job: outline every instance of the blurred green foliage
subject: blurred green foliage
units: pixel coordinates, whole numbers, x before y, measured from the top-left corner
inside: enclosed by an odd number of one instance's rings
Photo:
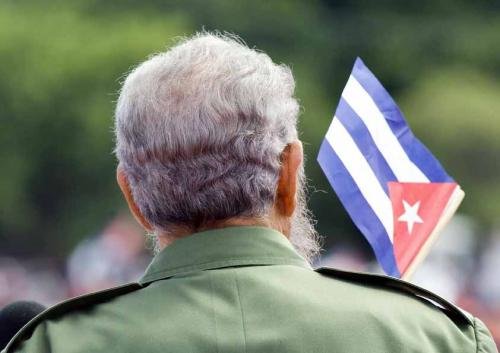
[[[439,158],[452,176],[461,183],[467,195],[461,210],[471,215],[487,227],[497,222],[500,206],[497,199],[500,194],[500,138],[500,47],[497,42],[500,31],[500,7],[495,1],[310,1],[148,0],[3,1],[0,6],[0,250],[20,255],[47,254],[63,257],[78,240],[96,232],[124,205],[114,180],[115,161],[113,156],[112,116],[120,80],[128,70],[151,54],[171,45],[173,38],[203,29],[238,33],[250,46],[266,51],[275,61],[291,65],[297,80],[297,95],[303,107],[301,130],[308,157],[307,169],[312,189],[310,204],[318,220],[318,228],[331,244],[345,242],[366,248],[364,240],[354,228],[315,162],[315,156],[356,56],[361,56],[400,104],[416,134]]]

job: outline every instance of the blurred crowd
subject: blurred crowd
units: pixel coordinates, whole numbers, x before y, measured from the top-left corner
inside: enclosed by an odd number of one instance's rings
[[[99,234],[86,238],[78,244],[68,258],[64,265],[58,264],[52,259],[22,260],[0,255],[0,307],[17,300],[33,300],[47,305],[51,305],[65,299],[100,290],[138,280],[151,260],[151,256],[145,244],[143,231],[127,215],[117,215]]]
[[[134,281],[140,278],[151,259],[151,253],[147,249],[143,232],[129,216],[119,215],[108,223],[100,234],[86,238],[76,246],[64,265],[57,264],[52,259],[20,260],[0,254],[0,307],[17,300],[33,300],[46,305],[51,305],[68,298]],[[477,237],[478,228],[470,218],[458,215],[454,218],[437,241],[429,255],[412,276],[411,281],[432,291],[479,317],[485,322],[491,331],[498,345],[500,345],[500,283],[497,271],[500,267],[500,236]],[[381,273],[377,263],[356,249],[343,246],[338,246],[326,250],[315,266],[328,266],[349,270]],[[479,243],[477,239],[491,239],[487,244]]]

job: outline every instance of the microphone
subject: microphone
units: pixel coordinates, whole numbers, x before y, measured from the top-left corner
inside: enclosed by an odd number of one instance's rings
[[[0,312],[0,350],[4,349],[8,343],[22,327],[26,324],[33,318],[46,309],[46,307],[38,303],[30,301],[17,301],[5,306]]]

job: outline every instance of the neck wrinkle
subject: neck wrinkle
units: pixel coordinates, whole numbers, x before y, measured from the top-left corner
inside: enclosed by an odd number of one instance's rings
[[[288,238],[289,236],[289,227],[285,227],[283,221],[277,220],[272,221],[268,218],[260,217],[244,218],[246,217],[238,217],[225,220],[208,223],[199,227],[177,226],[173,226],[169,228],[169,231],[164,231],[156,230],[159,251],[170,245],[177,240],[199,232],[237,226],[259,226],[273,229],[283,234]]]

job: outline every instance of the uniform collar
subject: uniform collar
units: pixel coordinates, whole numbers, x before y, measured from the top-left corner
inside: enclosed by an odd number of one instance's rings
[[[251,265],[293,265],[311,269],[309,265],[294,249],[290,242],[281,233],[269,228],[261,227],[230,227],[200,232],[175,241],[155,256],[139,283],[145,284],[177,275],[211,269],[227,267]]]

